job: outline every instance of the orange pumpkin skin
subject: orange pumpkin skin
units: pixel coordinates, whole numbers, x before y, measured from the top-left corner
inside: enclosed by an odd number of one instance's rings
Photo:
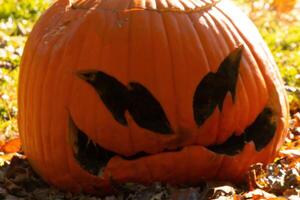
[[[218,2],[211,0],[148,0],[80,0],[72,4],[66,0],[59,0],[43,15],[34,28],[27,42],[21,64],[19,82],[19,127],[23,148],[33,168],[47,181],[63,189],[75,192],[111,192],[112,183],[136,182],[146,184],[158,181],[174,184],[195,184],[203,180],[215,179],[219,180],[242,181],[249,166],[256,162],[266,163],[272,160],[286,136],[288,123],[288,104],[282,81],[277,68],[270,53],[254,25],[236,8],[228,2]],[[134,82],[144,86],[160,104],[172,129],[171,134],[161,134],[140,126],[130,110],[123,113],[127,124],[120,123],[105,103],[105,98],[101,99],[93,87],[77,75],[86,71],[99,71],[114,78],[127,87]],[[228,55],[240,46],[243,48],[234,92],[227,92],[221,107],[217,105],[204,123],[196,123],[193,111],[193,99],[197,87],[208,75],[215,76],[220,65]],[[207,147],[225,143],[234,134],[240,137],[266,107],[272,109],[272,121],[276,126],[273,137],[261,149],[257,150],[254,142],[248,141],[239,152],[233,155],[215,152]],[[105,166],[102,174],[98,176],[93,175],[83,168],[74,157],[74,125],[100,146],[117,154],[111,158]],[[148,155],[133,159],[124,159],[143,151]],[[120,98],[119,103],[124,99]]]

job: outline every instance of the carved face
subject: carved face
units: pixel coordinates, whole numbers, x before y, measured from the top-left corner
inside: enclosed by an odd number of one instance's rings
[[[129,182],[148,183],[159,181],[175,184],[192,184],[209,179],[241,181],[250,164],[257,162],[268,162],[273,158],[286,133],[288,108],[281,80],[272,58],[252,24],[230,4],[204,1],[174,4],[169,0],[167,6],[158,0],[153,4],[144,4],[140,1],[109,0],[111,1],[79,1],[71,7],[64,1],[58,1],[42,18],[36,26],[27,43],[21,66],[19,97],[19,124],[24,150],[34,168],[48,181],[64,189],[69,189],[74,191],[103,192],[111,191],[112,185]]]

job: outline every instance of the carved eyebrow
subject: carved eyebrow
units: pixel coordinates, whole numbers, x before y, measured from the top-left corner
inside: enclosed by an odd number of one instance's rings
[[[236,88],[238,77],[240,61],[242,56],[243,46],[240,46],[233,51],[224,59],[216,73],[210,72],[203,78],[197,87],[193,99],[193,103],[194,119],[199,127],[209,118],[209,117],[213,112],[217,105],[221,112],[223,105],[227,92],[231,93],[233,101],[235,100]]]
[[[152,131],[156,133],[163,134],[172,134],[173,132],[171,126],[161,105],[149,91],[142,85],[140,83],[132,82],[129,83],[128,87],[124,85],[119,81],[115,78],[101,71],[87,71],[83,72],[78,72],[79,77],[89,83],[95,90],[107,108],[112,114],[115,120],[124,126],[128,126],[128,123],[125,116],[126,109],[130,114],[136,123],[141,127]]]

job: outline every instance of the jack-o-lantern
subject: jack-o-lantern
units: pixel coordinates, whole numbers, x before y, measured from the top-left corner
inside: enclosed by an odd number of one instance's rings
[[[21,64],[19,86],[19,126],[23,148],[34,169],[47,181],[64,189],[89,192],[111,191],[113,183],[119,184],[130,182],[146,184],[158,181],[174,184],[192,184],[209,179],[241,181],[250,165],[255,162],[267,162],[273,159],[286,135],[288,115],[288,107],[283,85],[277,68],[270,53],[255,27],[240,11],[228,2],[209,0],[81,0],[73,3],[66,0],[59,0],[43,15],[34,28],[27,42]]]

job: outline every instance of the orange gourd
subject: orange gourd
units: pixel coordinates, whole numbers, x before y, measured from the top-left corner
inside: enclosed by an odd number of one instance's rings
[[[47,181],[63,189],[79,192],[111,192],[114,184],[133,182],[147,184],[158,181],[174,184],[195,184],[203,180],[219,180],[242,181],[249,166],[256,162],[268,162],[272,160],[282,143],[287,132],[288,120],[288,105],[284,87],[274,60],[257,30],[247,17],[228,1],[201,0],[80,0],[74,2],[59,0],[44,14],[35,26],[26,44],[20,68],[19,87],[19,128],[24,151],[34,169]]]

